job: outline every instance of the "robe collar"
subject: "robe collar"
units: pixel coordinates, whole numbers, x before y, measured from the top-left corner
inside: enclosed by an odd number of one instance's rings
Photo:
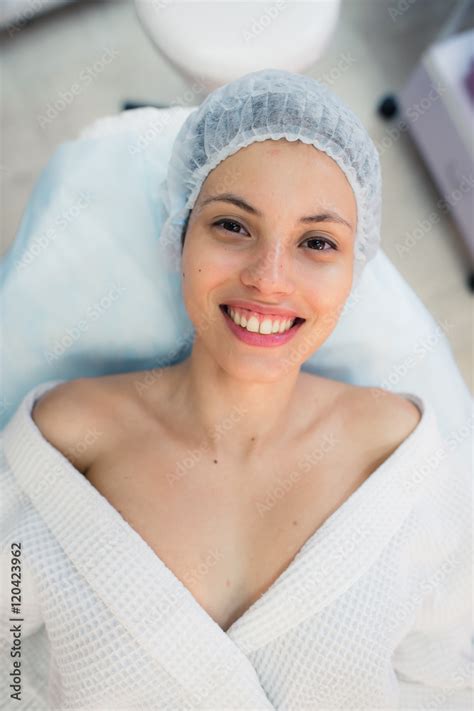
[[[213,704],[222,706],[237,694],[240,708],[274,709],[250,660],[251,654],[321,611],[356,582],[373,564],[404,521],[422,490],[427,474],[424,465],[433,449],[433,434],[437,429],[434,412],[421,397],[410,393],[399,393],[415,402],[423,414],[416,428],[388,459],[360,485],[305,543],[284,571],[253,605],[224,632],[152,549],[97,489],[55,448],[45,439],[31,417],[34,401],[64,379],[45,382],[29,391],[2,433],[5,454],[19,485],[75,567],[121,623],[148,654],[155,658],[183,688],[192,708],[208,708]]]

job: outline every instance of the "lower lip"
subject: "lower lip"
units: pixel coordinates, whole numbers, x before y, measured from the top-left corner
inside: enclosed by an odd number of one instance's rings
[[[251,332],[246,329],[239,326],[233,321],[224,309],[221,306],[220,309],[230,329],[236,337],[247,344],[262,347],[273,347],[282,345],[292,340],[304,322],[299,322],[287,331],[281,334],[263,334]]]

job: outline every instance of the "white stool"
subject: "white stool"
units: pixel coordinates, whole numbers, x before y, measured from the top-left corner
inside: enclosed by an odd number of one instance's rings
[[[247,73],[270,67],[301,73],[308,69],[323,53],[336,27],[341,0],[276,0],[272,2],[185,2],[166,0],[135,0],[137,14],[146,32],[159,50],[177,70],[189,80],[198,84],[197,94],[208,93],[214,89]]]

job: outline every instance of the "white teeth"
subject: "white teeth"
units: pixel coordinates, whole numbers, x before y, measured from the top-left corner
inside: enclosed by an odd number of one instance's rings
[[[272,319],[266,316],[260,323],[256,316],[252,315],[248,320],[244,313],[230,307],[227,307],[229,315],[236,324],[244,328],[250,332],[259,333],[266,335],[274,333],[282,333],[288,330],[293,324],[295,319],[290,318],[286,319]]]
[[[259,332],[262,334],[266,334],[267,335],[272,333],[273,324],[271,319],[267,318],[265,318],[260,324]]]
[[[259,323],[258,319],[254,316],[251,316],[248,321],[246,327],[247,330],[251,332],[259,332]]]

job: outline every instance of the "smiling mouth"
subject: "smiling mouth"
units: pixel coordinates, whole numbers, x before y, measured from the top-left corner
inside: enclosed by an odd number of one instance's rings
[[[291,327],[284,332],[290,331],[305,321],[306,320],[300,317],[295,317],[294,321]],[[220,304],[219,307],[224,314],[231,318],[229,311],[229,307],[225,304]],[[271,316],[263,314],[262,315],[263,318],[271,318],[272,321],[280,320],[281,321],[284,317],[280,317],[276,314]],[[247,331],[248,329],[244,326],[238,326]],[[276,333],[275,336],[280,334]]]

